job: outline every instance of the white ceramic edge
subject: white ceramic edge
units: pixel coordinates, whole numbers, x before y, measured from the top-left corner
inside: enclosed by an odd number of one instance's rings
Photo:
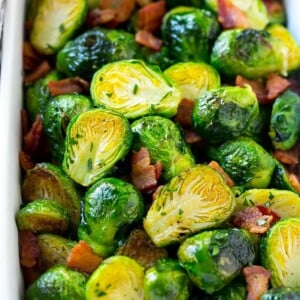
[[[298,0],[284,0],[287,17],[287,26],[293,36],[297,41],[300,46],[300,1]]]
[[[18,247],[18,235],[15,220],[15,214],[19,207],[21,199],[20,195],[18,154],[20,147],[20,110],[22,106],[22,52],[23,26],[23,19],[25,0],[6,0],[6,8],[4,21],[3,46],[1,70],[0,95],[0,164],[1,168],[0,183],[0,256],[1,261],[0,272],[0,283],[1,299],[10,300],[22,299],[23,289],[19,264]]]

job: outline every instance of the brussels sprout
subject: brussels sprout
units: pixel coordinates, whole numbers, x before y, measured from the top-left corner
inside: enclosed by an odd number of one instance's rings
[[[26,88],[25,99],[25,105],[31,121],[33,121],[38,114],[44,115],[43,114],[46,105],[51,97],[48,87],[48,83],[53,80],[58,80],[61,78],[59,73],[55,70],[53,70],[46,74],[43,78],[39,79],[36,81],[31,85],[30,85]]]
[[[177,62],[194,61],[209,61],[209,54],[213,43],[219,33],[220,29],[216,17],[212,14],[209,11],[193,7],[179,6],[167,12],[163,19],[163,22],[161,28],[164,45],[170,49],[170,58]]]
[[[41,233],[46,232],[51,233],[64,234],[68,231],[69,227],[70,219],[70,213],[60,204],[54,201],[41,199],[32,201],[18,211],[16,215],[16,219],[17,225],[19,230],[26,230],[30,231],[34,233]]]
[[[141,60],[125,60],[121,61],[115,62],[106,65],[96,72],[91,83],[91,96],[96,106],[104,106],[115,110],[123,114],[128,118],[133,119],[146,115],[157,114],[162,115],[167,117],[171,117],[175,115],[181,98],[181,94],[179,89],[169,78],[165,76],[160,69],[146,64]]]
[[[56,65],[58,70],[70,76],[79,76],[88,80],[90,80],[95,72],[101,67],[106,64],[115,61],[127,59],[131,59],[136,57],[139,49],[138,45],[135,41],[133,34],[120,30],[111,30],[96,28],[84,32],[73,40],[71,40],[58,52],[57,56]]]
[[[134,135],[134,144],[133,146],[135,150],[140,150],[143,146],[149,151],[151,160],[155,162],[159,161],[163,167],[163,176],[166,181],[195,165],[194,158],[188,145],[185,141],[180,128],[178,125],[169,119],[159,116],[148,116],[139,119],[132,123],[131,127]]]
[[[80,208],[81,196],[77,188],[72,180],[66,176],[60,168],[50,163],[39,163],[32,169],[27,171],[21,187],[23,201],[26,202],[32,201],[36,199],[46,199],[56,201],[68,210],[71,215],[71,230],[76,232],[80,219]]]
[[[188,238],[179,246],[178,253],[178,258],[180,263],[187,272],[190,278],[196,286],[208,293],[211,294],[223,288],[234,278],[239,274],[243,266],[253,263],[256,256],[254,245],[250,236],[246,230],[238,229],[215,229],[217,230],[205,231]]]
[[[88,110],[92,108],[91,102],[89,98],[85,96],[77,94],[71,94],[69,95],[62,95],[55,97],[50,100],[46,106],[45,111],[43,115],[43,127],[48,139],[52,157],[53,161],[61,163],[63,159],[65,148],[65,138],[67,125],[68,125],[71,118],[76,115]]]
[[[72,118],[67,128],[67,132],[65,146],[65,151],[62,166],[65,172],[76,182],[84,186],[89,186],[109,172],[116,162],[124,158],[131,147],[132,141],[132,134],[129,122],[125,117],[117,112],[100,108],[96,108],[82,113]]]
[[[191,100],[195,100],[200,94],[208,90],[221,87],[220,77],[216,70],[211,66],[205,63],[197,62],[183,62],[174,64],[165,70],[164,73],[166,75],[176,82],[180,88],[182,93],[182,98]]]
[[[201,8],[203,4],[203,0],[166,0],[168,10],[172,8],[174,8],[178,6],[183,6],[181,5],[196,7]]]
[[[275,166],[275,159],[261,146],[252,139],[245,137],[240,137],[228,141],[217,147],[208,147],[208,154],[211,159],[216,160],[229,175],[237,185],[243,186],[245,188],[265,188],[269,186]]]
[[[80,239],[88,242],[96,253],[103,257],[106,257],[112,254],[116,247],[118,237],[125,233],[132,224],[141,221],[144,214],[144,205],[143,200],[139,192],[129,183],[116,178],[103,178],[90,187],[87,191],[85,195],[83,210],[82,215],[82,220],[80,224],[78,234]]]
[[[46,272],[39,277],[34,283],[30,285],[26,292],[25,300],[34,300],[38,299],[49,300],[53,299],[62,300],[76,299],[81,300],[85,300],[85,287],[86,279],[84,275],[77,271],[73,270],[61,265],[58,265],[51,268]]]
[[[112,256],[104,260],[94,272],[88,280],[86,287],[86,298],[91,300],[100,298],[104,300],[113,299],[126,299],[139,300],[144,299],[143,283],[144,277],[144,269],[134,260],[125,256]]]
[[[184,269],[180,266],[178,261],[174,259],[167,258],[157,261],[154,266],[148,269],[145,274],[144,285],[145,300],[163,300],[168,299],[185,300],[189,299],[190,291],[190,282],[188,277]]]
[[[226,184],[223,178],[217,171],[206,165],[197,165],[175,177],[167,184],[157,191],[155,198],[144,220],[144,228],[154,243],[159,247],[164,246],[181,241],[186,237],[201,230],[217,226],[226,221],[231,215],[235,206],[233,194],[231,190]]]
[[[291,217],[300,217],[300,196],[292,191],[273,189],[250,189],[244,192],[236,198],[236,206],[235,211],[243,210],[245,207],[252,206],[264,206],[269,208],[282,218]]]
[[[41,0],[38,4],[37,12],[30,35],[30,40],[33,46],[42,54],[49,55],[56,53],[75,33],[78,28],[82,25],[85,19],[87,11],[87,2],[84,0],[76,0],[72,1],[66,0]]]
[[[258,78],[266,76],[271,73],[279,72],[285,75],[286,71],[286,47],[279,39],[273,36],[267,30],[245,29],[234,29],[224,31],[219,35],[213,46],[210,59],[211,64],[223,75],[230,78],[239,75],[249,78]]]
[[[300,287],[291,288],[287,287],[282,287],[278,288],[274,288],[269,290],[265,293],[264,293],[260,299],[261,300],[299,300],[300,298]]]
[[[282,150],[287,150],[292,148],[296,143],[298,139],[300,132],[300,96],[293,91],[287,90],[283,94],[276,98],[275,102],[273,103],[271,116],[269,136],[270,136],[274,148]]]
[[[221,143],[232,138],[243,135],[247,131],[249,126],[257,117],[259,113],[259,106],[256,96],[250,86],[246,85],[245,87],[233,86],[229,86],[213,89],[202,94],[196,99],[192,115],[193,124],[197,132],[211,143]]]
[[[280,287],[295,287],[299,286],[300,278],[300,254],[299,250],[300,238],[300,218],[286,218],[278,221],[270,228],[260,245],[262,265],[272,273],[271,279],[271,285],[273,288]]]
[[[204,8],[209,10],[216,14],[218,14],[218,0],[204,0]]]

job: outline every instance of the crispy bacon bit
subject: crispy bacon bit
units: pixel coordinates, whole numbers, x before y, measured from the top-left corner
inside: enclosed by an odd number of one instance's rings
[[[43,60],[31,73],[25,75],[24,79],[24,83],[26,84],[31,83],[45,76],[51,69],[51,67],[48,61],[47,60]]]
[[[299,179],[297,175],[293,173],[290,173],[288,177],[289,180],[291,184],[298,193],[300,193],[300,184]]]
[[[152,0],[136,0],[137,5],[141,7],[145,6],[153,2]]]
[[[29,120],[28,113],[26,109],[21,109],[20,113],[21,121],[22,136],[24,136],[30,129],[30,125]]]
[[[42,62],[43,58],[43,56],[36,51],[30,42],[26,41],[23,44],[23,69],[26,71],[32,71],[37,68],[40,63]]]
[[[290,82],[286,79],[282,77],[277,74],[272,74],[268,76],[268,77],[266,85],[267,93],[267,98],[270,100],[272,100],[279,96],[282,93],[290,86]]]
[[[19,231],[19,238],[20,258],[20,262],[21,266],[28,268],[31,268],[37,266],[40,253],[40,251],[37,238],[32,232],[23,230],[25,231]]]
[[[233,187],[234,186],[234,182],[233,181],[230,177],[216,161],[211,161],[208,165],[220,173],[224,178],[226,182],[229,187]]]
[[[182,99],[182,100],[179,105],[178,108],[176,116],[174,117],[174,121],[178,123],[183,127],[191,127],[192,125],[192,112],[195,102],[192,100],[186,99]]]
[[[30,268],[22,267],[22,273],[24,281],[25,289],[31,285],[34,282],[41,276],[42,272],[39,267],[34,267]]]
[[[114,19],[116,14],[114,10],[112,9],[102,9],[96,8],[91,10],[90,10],[87,16],[87,20],[86,22],[88,27],[95,27],[99,25],[105,24],[113,20]]]
[[[71,77],[56,81],[49,81],[48,86],[51,95],[54,96],[60,95],[64,94],[79,93],[87,92],[89,89],[89,82],[77,76],[75,77]]]
[[[280,162],[284,164],[291,165],[289,166],[295,167],[299,162],[299,156],[298,158],[299,153],[298,149],[294,148],[293,148],[289,150],[274,150],[273,153],[273,157],[277,159]]]
[[[218,20],[221,24],[224,29],[241,28],[247,28],[249,27],[249,23],[247,18],[244,12],[239,8],[232,3],[231,0],[218,0]]]
[[[238,212],[233,216],[232,221],[233,224],[238,227],[243,228],[247,230],[252,233],[256,233],[261,234],[267,232],[270,227],[273,220],[273,216],[271,215],[263,215],[261,211],[257,207],[253,206],[255,207],[247,207],[243,210]]]
[[[197,134],[193,129],[190,129],[186,128],[188,129],[183,129],[185,141],[189,144],[193,144],[201,142],[203,140],[202,137]]]
[[[34,164],[32,160],[31,156],[23,151],[22,150],[19,154],[19,163],[21,167],[22,170],[26,172],[34,167]]]
[[[114,21],[117,23],[121,23],[127,21],[133,12],[135,8],[136,3],[135,0],[101,0],[100,3],[100,9],[111,9],[115,11],[115,16]]]
[[[139,9],[138,14],[138,27],[140,30],[144,30],[148,32],[150,32],[154,34],[159,32],[162,22],[163,16],[165,15],[166,11],[166,2],[164,1],[156,1],[158,2],[153,2]]]
[[[272,15],[275,14],[279,13],[284,11],[283,6],[281,2],[277,0],[263,0],[264,3],[267,9],[268,13]]]
[[[271,276],[271,273],[267,270],[261,266],[257,265],[252,265],[254,266],[248,266],[243,268],[243,273],[246,279],[247,285],[247,300],[259,300],[261,297],[268,289],[269,280]]]
[[[151,165],[150,154],[146,148],[142,148],[139,152],[133,152],[131,162],[132,169],[131,174],[132,182],[135,187],[142,192],[148,192],[156,189],[159,177],[160,177],[162,170],[162,166],[160,162],[158,162],[154,165]]]
[[[260,205],[255,206],[258,208],[263,215],[269,215],[273,217],[271,224],[272,225],[279,220],[280,220],[281,217],[269,207],[264,206]]]
[[[94,253],[92,249],[88,243],[82,240],[79,243],[73,247],[67,259],[67,261],[66,265],[71,268],[77,269],[78,271],[90,274],[96,269],[103,260],[102,258]]]
[[[160,39],[156,37],[151,33],[147,31],[143,30],[138,30],[135,35],[135,41],[140,44],[146,47],[155,51],[159,51],[161,48],[163,43]]]

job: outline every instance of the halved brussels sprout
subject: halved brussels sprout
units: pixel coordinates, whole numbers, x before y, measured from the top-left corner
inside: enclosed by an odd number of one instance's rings
[[[187,272],[190,278],[195,285],[206,292],[211,294],[223,288],[235,278],[240,272],[243,267],[254,262],[256,255],[255,247],[248,231],[240,229],[218,229],[209,231],[205,231],[188,238],[179,246],[178,253],[178,258],[180,263]]]
[[[182,241],[186,237],[201,230],[217,226],[226,221],[231,215],[234,209],[235,204],[233,194],[231,190],[226,184],[223,178],[217,171],[206,165],[197,165],[183,172],[157,191],[154,201],[148,211],[144,221],[144,228],[154,243],[159,247]]]
[[[85,300],[85,286],[86,280],[85,276],[81,273],[77,271],[73,270],[61,265],[58,265],[51,268],[46,272],[39,277],[34,283],[30,285],[26,292],[26,300],[34,300],[38,299],[49,300],[54,299],[61,300],[72,299]]]
[[[300,298],[300,287],[291,288],[287,287],[278,287],[280,288],[275,288],[271,289],[264,293],[260,299],[261,300],[299,300]]]
[[[30,35],[30,40],[33,46],[42,54],[49,55],[56,53],[74,34],[78,28],[82,25],[85,19],[87,11],[87,4],[86,0],[75,0],[71,1],[67,0],[41,0],[38,4],[37,12]]]
[[[245,188],[265,188],[269,186],[275,166],[275,160],[270,153],[267,152],[263,147],[253,140],[247,137],[240,137],[228,141],[217,147],[208,147],[208,155],[211,159],[216,160],[229,175],[237,185],[242,186]]]
[[[103,257],[111,255],[117,246],[118,238],[122,238],[122,234],[125,234],[133,224],[141,221],[144,214],[144,205],[143,200],[139,192],[129,183],[117,178],[103,178],[90,187],[85,194],[84,204],[82,212],[82,220],[79,227],[78,233],[79,239],[87,241],[96,253]]]
[[[293,288],[299,286],[300,278],[300,253],[299,249],[300,241],[300,218],[285,218],[275,223],[269,230],[267,234],[263,239],[261,243],[261,258],[263,266],[272,273],[271,280],[271,285],[273,288],[280,287],[289,287]]]
[[[133,119],[146,115],[159,114],[167,117],[171,117],[175,115],[181,99],[181,94],[179,88],[166,76],[162,72],[159,68],[145,64],[142,60],[125,60],[111,63],[104,66],[94,74],[91,84],[91,96],[96,106],[104,106],[115,110],[121,113],[128,118]]]
[[[126,299],[139,300],[144,299],[143,283],[144,279],[144,269],[134,260],[125,256],[111,256],[102,262],[96,270],[91,275],[86,285],[86,299],[92,300],[100,298],[104,300],[115,299]]]
[[[16,219],[17,225],[19,230],[26,230],[30,231],[34,233],[51,233],[64,234],[68,231],[70,222],[70,212],[57,202],[49,200],[39,199],[28,203],[16,213]]]
[[[250,86],[246,85],[245,87],[233,86],[227,86],[213,89],[203,93],[196,99],[192,114],[193,125],[200,135],[207,139],[207,142],[214,143],[221,143],[235,137],[244,135],[249,127],[258,116],[259,112],[259,105],[255,94]]]
[[[220,87],[221,83],[219,74],[213,67],[205,63],[197,62],[182,62],[174,64],[165,70],[164,73],[166,75],[176,82],[181,90],[182,98],[191,100],[195,100],[200,94],[208,90]]]
[[[132,134],[130,125],[127,119],[122,115],[115,111],[100,108],[96,108],[82,113],[72,118],[67,128],[67,133],[65,145],[65,151],[62,166],[65,172],[76,182],[84,186],[89,186],[109,172],[116,162],[125,157],[131,147],[132,141]]]
[[[72,117],[76,115],[86,111],[92,108],[92,104],[90,99],[84,95],[74,94],[67,95],[60,95],[53,98],[49,100],[44,112],[43,117],[43,127],[48,139],[52,157],[54,162],[61,163],[63,159],[65,148],[65,138],[67,126],[69,123]]]
[[[189,299],[190,291],[190,281],[184,269],[180,265],[178,261],[174,259],[166,258],[167,259],[162,259],[156,262],[154,266],[150,268],[145,272],[144,284],[145,300],[163,300],[168,299],[185,300]]]
[[[180,128],[178,125],[169,119],[159,116],[148,116],[139,119],[132,123],[131,127],[134,135],[133,149],[140,150],[143,146],[149,151],[152,162],[160,162],[163,167],[163,178],[167,181],[193,166],[195,165],[194,158],[188,145],[185,141]]]

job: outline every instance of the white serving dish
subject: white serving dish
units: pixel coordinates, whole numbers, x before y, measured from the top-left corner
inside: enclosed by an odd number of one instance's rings
[[[0,89],[0,128],[1,132],[0,137],[0,165],[1,169],[0,182],[0,256],[1,263],[0,270],[0,288],[1,294],[0,298],[6,300],[13,300],[22,299],[23,287],[19,264],[17,229],[15,223],[15,214],[18,209],[21,202],[20,189],[20,178],[18,156],[20,146],[21,136],[20,112],[22,105],[22,50],[23,28],[23,20],[26,0],[7,0],[4,22],[4,40],[3,44]],[[288,25],[291,31],[300,44],[300,27],[297,26],[298,21],[297,16],[300,9],[300,0],[286,0],[288,19]]]

